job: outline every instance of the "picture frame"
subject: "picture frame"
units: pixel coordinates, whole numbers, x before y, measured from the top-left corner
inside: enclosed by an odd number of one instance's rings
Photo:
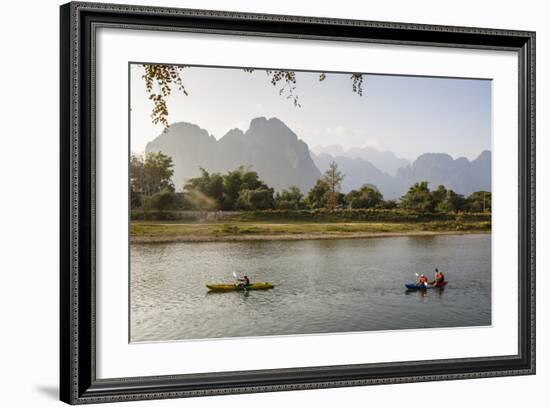
[[[524,31],[353,20],[121,5],[73,2],[60,7],[60,355],[60,399],[69,404],[98,403],[260,392],[479,378],[535,374],[535,63],[535,32]],[[518,58],[518,224],[517,248],[518,304],[518,353],[508,355],[408,361],[399,361],[235,371],[97,378],[97,320],[96,249],[97,213],[96,200],[96,166],[99,159],[96,147],[96,30],[101,27],[115,27],[126,30],[183,32],[230,35],[259,38],[309,39],[347,43],[363,43],[515,52]]]

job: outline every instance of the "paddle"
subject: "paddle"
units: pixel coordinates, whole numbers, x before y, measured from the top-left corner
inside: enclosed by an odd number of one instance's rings
[[[232,273],[235,279],[235,286],[237,286],[237,288],[240,284],[240,280],[237,274],[233,271]]]

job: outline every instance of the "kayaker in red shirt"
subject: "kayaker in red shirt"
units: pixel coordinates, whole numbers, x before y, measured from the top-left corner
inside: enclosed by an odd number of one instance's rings
[[[418,285],[422,285],[427,286],[428,284],[428,277],[423,274],[421,274],[418,279],[417,284]]]
[[[439,268],[435,268],[435,275],[434,280],[431,284],[436,286],[440,286],[444,284],[445,278],[444,274],[437,269]]]

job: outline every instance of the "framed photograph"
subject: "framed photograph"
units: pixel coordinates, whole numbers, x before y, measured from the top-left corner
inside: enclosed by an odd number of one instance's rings
[[[76,404],[517,375],[535,374],[535,32],[88,3],[61,5],[61,174],[61,268],[60,273],[61,401]]]

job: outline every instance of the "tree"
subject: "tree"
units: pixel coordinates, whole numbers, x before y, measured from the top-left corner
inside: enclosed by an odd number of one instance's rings
[[[277,192],[275,196],[275,207],[278,209],[283,209],[294,210],[303,209],[304,205],[303,199],[304,197],[299,188],[295,186],[291,186],[288,190],[282,190],[281,192]]]
[[[215,173],[211,174],[203,168],[200,168],[201,175],[197,177],[189,179],[185,185],[186,197],[194,207],[207,210],[223,208],[225,210],[233,210],[237,208],[237,203],[241,196],[241,191],[253,191],[266,190],[270,189],[264,182],[260,180],[257,172],[246,169],[242,166],[234,170],[229,171],[225,174]],[[244,194],[239,203],[241,209],[248,205],[249,197],[252,206],[263,205],[255,203],[256,195],[253,194],[249,196]],[[271,189],[271,195],[273,195],[273,190]]]
[[[324,175],[322,179],[324,183],[328,186],[328,195],[326,199],[326,206],[331,209],[335,208],[338,203],[338,194],[344,175],[339,171],[336,162],[333,161],[329,166]]]
[[[386,200],[381,203],[381,208],[386,209],[394,209],[398,206],[396,201],[394,200]]]
[[[141,194],[142,193],[131,191],[130,196],[130,205],[131,209],[134,209],[142,207],[142,202],[143,198]]]
[[[235,209],[246,210],[261,210],[272,209],[274,208],[273,189],[261,187],[253,190],[244,189],[239,192],[239,196],[235,204]]]
[[[130,196],[131,208],[137,208],[142,206],[142,191],[141,191],[143,183],[143,157],[132,154],[130,160]]]
[[[236,204],[241,190],[254,190],[262,188],[268,189],[267,185],[259,179],[257,172],[246,169],[242,166],[241,166],[235,170],[229,172],[223,176],[223,200],[222,207],[227,210],[232,210],[236,208]]]
[[[150,209],[161,211],[169,210],[174,209],[178,209],[179,203],[178,197],[173,189],[165,189],[156,193],[149,197],[149,201],[148,205]]]
[[[224,193],[223,198],[223,209],[228,210],[232,210],[238,198],[241,187],[242,181],[242,168],[235,170],[229,172],[223,176],[223,189]]]
[[[418,182],[409,188],[409,191],[405,195],[400,198],[402,208],[423,212],[428,212],[433,210],[433,206],[432,197],[429,190],[428,186],[428,182],[422,181],[423,182]]]
[[[220,204],[223,199],[223,177],[219,173],[215,173],[211,174],[203,168],[201,167],[199,168],[201,175],[197,177],[189,179],[183,188],[184,190],[189,192],[194,191],[198,191],[210,197]]]
[[[151,152],[143,156],[132,155],[130,161],[130,184],[131,192],[141,194],[146,196],[150,196],[162,190],[174,190],[174,186],[172,182],[173,170],[172,158],[160,152],[155,153]]]
[[[346,196],[344,193],[338,192],[335,195],[335,199],[333,198],[335,202],[335,207],[329,206],[331,208],[337,207],[335,208],[344,208],[346,204]]]
[[[325,207],[327,203],[327,198],[330,190],[328,185],[323,179],[319,179],[316,183],[308,193],[307,198],[307,203],[311,209],[316,209]]]
[[[458,194],[451,190],[447,190],[444,198],[434,207],[437,212],[457,212],[465,209],[466,205],[466,200],[462,195]]]
[[[464,197],[463,195],[455,193],[454,191],[450,190],[448,190],[446,199],[445,201],[448,208],[451,211],[457,212],[465,210],[467,206],[467,201]]]
[[[444,201],[446,200],[448,192],[444,185],[439,185],[436,190],[435,190],[431,192],[432,202],[433,207],[434,207],[436,211],[440,205],[444,205]]]
[[[358,190],[353,190],[348,193],[346,197],[346,201],[352,209],[367,208],[372,208],[379,207],[383,202],[383,197],[381,193],[375,187],[371,185],[365,184]]]
[[[149,94],[149,98],[153,103],[153,108],[151,116],[153,124],[163,124],[165,128],[169,127],[168,118],[169,113],[166,98],[171,95],[172,90],[172,86],[176,86],[184,95],[188,95],[187,89],[184,85],[182,75],[186,66],[182,65],[142,64],[144,71],[142,78],[145,83],[146,92]],[[266,74],[269,82],[274,86],[282,85],[279,89],[279,94],[291,100],[295,107],[301,107],[296,92],[296,72],[291,70],[263,70]],[[363,83],[364,79],[362,73],[351,73],[349,77],[352,83],[352,91],[361,97],[363,93]],[[321,82],[325,81],[327,77],[326,73],[320,72],[318,79]],[[254,68],[244,68],[243,71],[250,73],[256,72]]]
[[[453,190],[447,189],[442,185],[439,185],[437,189],[431,192],[432,202],[432,208],[437,212],[456,212],[465,209],[466,201],[463,196],[454,192]]]
[[[204,168],[200,167],[201,176],[192,178],[188,180],[184,187],[184,191],[186,191],[188,200],[190,201],[193,206],[199,209],[218,209],[223,203],[223,177],[218,173],[209,174]]]
[[[491,192],[485,191],[477,191],[469,195],[467,199],[467,207],[469,211],[474,212],[491,212],[492,208],[491,201],[492,203],[492,196]]]
[[[245,170],[241,168],[241,189],[248,189],[250,190],[262,188],[267,188],[267,186],[264,182],[259,179],[258,173],[249,169]]]

